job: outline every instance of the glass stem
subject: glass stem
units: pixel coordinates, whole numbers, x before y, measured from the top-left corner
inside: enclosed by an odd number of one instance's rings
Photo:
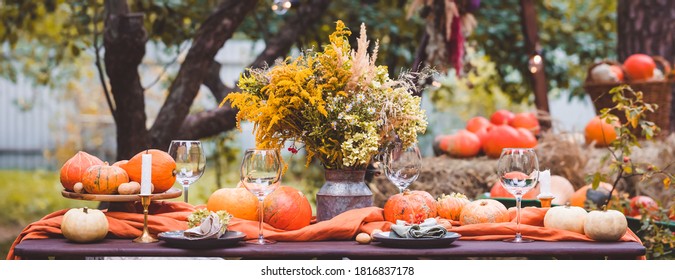
[[[184,198],[184,202],[187,203],[188,203],[188,192],[190,184],[182,184],[183,186]]]
[[[262,244],[264,243],[263,230],[263,225],[262,227],[263,221],[263,213],[264,207],[263,203],[264,199],[265,198],[259,197],[259,238],[259,243]]]
[[[520,220],[521,204],[522,196],[518,195],[516,197],[516,203],[517,211],[516,220],[517,224],[516,229],[516,235],[515,239],[518,240],[522,239],[521,233],[520,230]]]

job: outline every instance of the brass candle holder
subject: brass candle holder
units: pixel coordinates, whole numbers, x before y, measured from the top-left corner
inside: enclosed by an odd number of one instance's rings
[[[151,235],[148,230],[148,210],[151,200],[151,195],[149,194],[142,194],[138,196],[142,197],[141,198],[141,203],[143,207],[144,218],[144,222],[142,234],[140,236],[133,240],[133,242],[140,243],[149,243],[158,242],[158,239],[157,239],[152,236]]]
[[[541,208],[550,208],[552,204],[552,200],[556,197],[552,196],[541,196],[537,198],[540,200]]]

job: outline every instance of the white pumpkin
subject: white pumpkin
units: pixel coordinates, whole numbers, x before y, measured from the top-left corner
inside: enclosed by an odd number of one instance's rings
[[[66,238],[71,241],[81,243],[88,243],[102,240],[107,234],[109,227],[107,219],[101,210],[91,209],[84,207],[86,208],[74,208],[67,211],[64,216],[61,225],[61,231]]]
[[[597,241],[617,241],[623,236],[624,236],[627,230],[627,220],[623,213],[615,210],[610,210],[604,211],[596,210],[588,213],[584,225],[584,231],[587,237]]]
[[[567,206],[557,206],[552,208],[548,210],[544,218],[544,226],[548,228],[552,228],[566,230],[579,233],[584,235],[584,224],[587,214],[586,210],[580,207],[565,205]]]
[[[568,202],[575,191],[574,187],[569,180],[561,176],[555,175],[551,175],[551,191],[555,197],[552,201],[552,204],[563,205]]]

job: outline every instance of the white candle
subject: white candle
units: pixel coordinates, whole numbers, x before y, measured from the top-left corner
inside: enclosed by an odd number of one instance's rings
[[[539,177],[540,183],[540,190],[541,196],[552,196],[551,189],[551,179],[550,170],[546,170],[540,173],[540,179]]]
[[[151,193],[151,179],[152,173],[151,175],[152,165],[152,154],[145,153],[147,154],[142,154],[142,162],[141,185],[141,195],[150,195]]]

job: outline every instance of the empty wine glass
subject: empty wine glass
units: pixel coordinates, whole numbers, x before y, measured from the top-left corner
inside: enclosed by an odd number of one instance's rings
[[[419,175],[421,167],[421,155],[418,146],[414,143],[410,147],[404,148],[401,142],[397,142],[386,150],[383,159],[384,167],[384,172],[388,179],[399,188],[401,193],[411,184],[416,180]]]
[[[498,175],[503,186],[508,192],[515,196],[516,200],[517,216],[516,220],[517,224],[515,237],[503,241],[518,243],[531,242],[534,240],[522,238],[520,230],[520,217],[522,196],[529,191],[534,188],[538,180],[539,169],[537,156],[534,149],[510,148],[506,148],[502,151],[497,168]]]
[[[176,167],[174,171],[176,175],[176,180],[183,186],[184,200],[188,204],[188,194],[189,186],[201,177],[205,169],[206,162],[206,158],[200,141],[190,140],[174,140],[170,143],[168,154],[172,156],[176,163]]]
[[[259,244],[270,244],[276,241],[264,239],[262,226],[263,220],[263,202],[266,196],[277,188],[281,175],[281,161],[279,151],[275,149],[248,149],[245,153],[242,163],[240,172],[241,180],[245,188],[255,195],[256,195],[259,201],[259,238],[255,240],[249,240],[248,243]]]

